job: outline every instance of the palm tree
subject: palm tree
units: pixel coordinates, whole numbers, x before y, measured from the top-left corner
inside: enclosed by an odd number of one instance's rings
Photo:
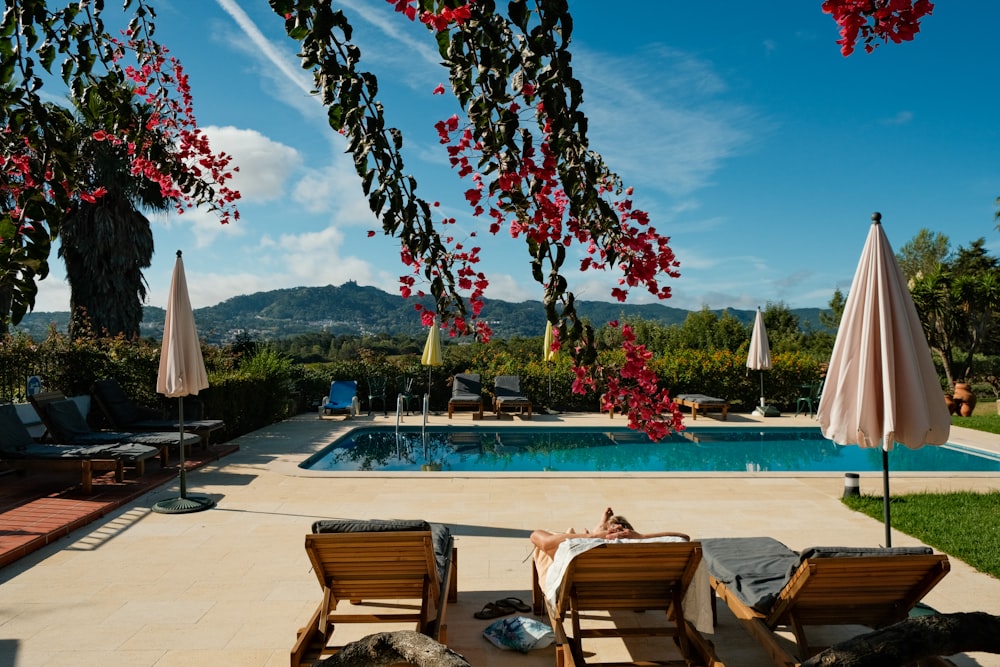
[[[75,130],[69,140],[77,149],[79,181],[92,191],[103,188],[106,194],[91,202],[78,198],[61,223],[59,235],[61,244],[58,255],[64,259],[71,290],[69,334],[74,338],[89,332],[105,335],[124,335],[132,339],[139,335],[147,287],[142,271],[150,266],[154,250],[153,236],[149,221],[140,210],[164,211],[171,203],[162,196],[158,185],[142,176],[130,174],[123,146],[95,139],[93,134],[109,122],[105,110],[80,108]]]

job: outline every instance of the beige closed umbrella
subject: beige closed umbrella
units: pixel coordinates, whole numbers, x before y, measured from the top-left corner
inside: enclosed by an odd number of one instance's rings
[[[754,413],[764,417],[780,416],[779,411],[772,406],[766,406],[764,391],[764,371],[772,368],[772,359],[766,329],[760,308],[758,306],[751,337],[746,365],[748,369],[760,371],[760,399],[759,406],[755,408]]]
[[[188,292],[181,251],[178,251],[168,296],[156,391],[166,397],[178,399],[178,412],[180,447],[179,497],[156,502],[152,510],[161,513],[188,513],[208,509],[214,506],[214,501],[205,497],[187,496],[184,441],[184,397],[194,395],[209,386],[208,379]]]
[[[880,447],[882,451],[885,537],[885,547],[891,547],[891,532],[888,452],[898,443],[910,448],[946,444],[950,431],[950,416],[943,400],[941,387],[928,344],[905,280],[881,225],[881,215],[874,212],[868,237],[848,295],[833,350],[817,415],[824,437],[842,445],[855,445],[868,448]]]

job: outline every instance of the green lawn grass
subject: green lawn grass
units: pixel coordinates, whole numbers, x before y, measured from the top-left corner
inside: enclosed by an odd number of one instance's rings
[[[964,427],[996,434],[1000,434],[1000,416],[993,407],[994,403],[990,401],[989,411],[980,411],[979,405],[970,417],[952,416],[952,425]]]
[[[985,493],[966,492],[946,493],[919,493],[893,497],[891,503],[891,519],[892,527],[918,539],[925,544],[967,563],[981,572],[1000,578],[1000,491]],[[849,507],[881,521],[883,516],[882,496],[864,495],[844,498],[843,502]]]

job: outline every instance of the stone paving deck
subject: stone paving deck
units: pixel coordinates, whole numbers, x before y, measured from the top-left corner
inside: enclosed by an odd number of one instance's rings
[[[243,667],[286,665],[295,634],[319,603],[320,591],[303,549],[303,537],[314,519],[334,517],[379,518],[423,518],[451,525],[459,551],[459,602],[448,609],[449,645],[476,666],[553,664],[553,648],[522,655],[499,651],[480,635],[487,622],[472,618],[485,602],[508,595],[530,598],[529,530],[591,526],[606,505],[626,515],[640,529],[674,529],[699,537],[770,535],[796,549],[818,544],[878,546],[884,538],[882,524],[843,507],[843,474],[553,474],[417,473],[387,477],[369,473],[319,477],[297,469],[296,464],[353,425],[394,422],[392,416],[321,421],[311,414],[238,438],[239,451],[188,474],[188,491],[216,499],[215,510],[172,516],[149,511],[154,502],[177,495],[176,480],[155,488],[98,520],[0,569],[0,665],[24,666],[91,665],[157,666],[236,665]],[[952,571],[925,601],[942,612],[978,610],[1000,615],[1000,582],[952,558]],[[721,659],[732,667],[769,665],[767,658],[721,605],[719,625],[711,638]],[[1000,477],[993,475],[895,474],[892,491],[972,489],[985,491],[1000,488]],[[699,418],[697,426],[815,425],[806,417],[761,418],[731,414],[727,422]],[[624,425],[603,415],[536,416],[532,423]],[[957,429],[953,440],[1000,451],[1000,438]],[[973,654],[954,658],[958,666],[1000,667],[1000,655]],[[632,654],[642,647],[613,642],[597,656],[603,659]],[[881,473],[864,473],[861,478],[862,493],[881,493]],[[916,544],[913,539],[896,531],[893,546]],[[390,627],[351,628],[358,636]],[[456,414],[451,423],[468,422],[469,414]],[[516,417],[503,423],[515,428],[522,424]]]

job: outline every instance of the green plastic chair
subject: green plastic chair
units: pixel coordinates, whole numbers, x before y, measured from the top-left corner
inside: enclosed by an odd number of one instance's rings
[[[811,418],[818,406],[822,391],[823,381],[821,380],[809,385],[808,396],[797,397],[795,417],[801,412],[808,412]]]
[[[368,415],[371,416],[375,401],[380,400],[382,405],[384,416],[387,416],[386,393],[387,378],[383,376],[368,377],[368,383],[369,391],[368,395],[369,405]]]

